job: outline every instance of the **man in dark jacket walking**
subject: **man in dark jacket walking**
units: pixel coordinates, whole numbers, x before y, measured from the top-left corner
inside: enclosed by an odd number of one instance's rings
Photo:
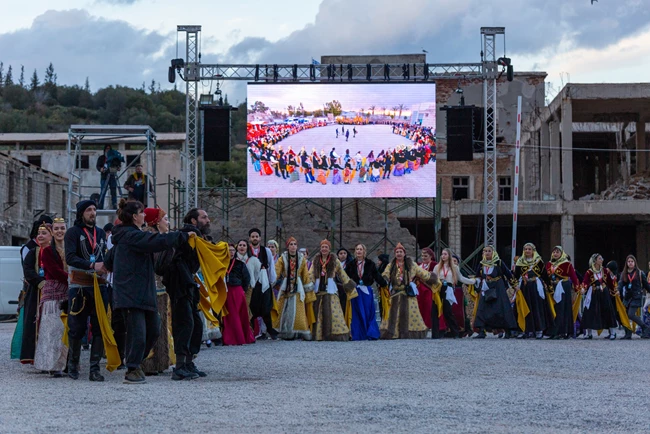
[[[69,272],[69,314],[68,318],[69,338],[68,376],[75,380],[79,378],[79,365],[81,346],[81,341],[87,330],[87,322],[89,317],[93,335],[90,354],[90,381],[104,381],[104,377],[100,373],[100,362],[104,352],[104,347],[100,328],[96,312],[93,282],[93,274],[97,272],[101,296],[106,307],[108,300],[106,282],[102,276],[106,274],[103,264],[106,251],[106,239],[104,231],[96,226],[96,203],[91,200],[84,200],[77,203],[77,213],[74,225],[67,230],[64,241],[65,245],[65,257]]]
[[[140,229],[144,223],[144,207],[142,202],[121,200],[118,211],[118,217],[123,223],[114,228],[112,236],[113,247],[107,256],[105,265],[108,270],[113,272],[113,307],[116,314],[121,314],[126,318],[127,336],[125,352],[127,371],[124,382],[128,384],[139,384],[147,382],[141,364],[150,352],[160,334],[161,320],[157,311],[156,286],[154,272],[153,253],[160,252],[187,244],[191,232],[173,232],[165,234],[144,232]]]
[[[176,357],[176,367],[172,376],[172,380],[182,380],[208,376],[205,372],[199,370],[194,363],[194,357],[199,354],[203,332],[203,326],[198,307],[200,300],[199,288],[194,278],[200,267],[197,254],[189,245],[185,244],[177,249],[172,261],[163,277],[163,282],[171,299],[172,325],[172,332]],[[210,220],[205,210],[194,208],[188,211],[183,220],[185,225],[180,231],[188,233],[193,232],[206,239],[210,232]]]

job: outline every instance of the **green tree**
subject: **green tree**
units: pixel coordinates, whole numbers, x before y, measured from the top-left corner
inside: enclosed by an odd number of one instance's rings
[[[31,98],[29,93],[24,87],[14,84],[5,86],[3,93],[3,98],[5,102],[11,105],[12,109],[17,110],[26,110],[30,106],[31,102]]]
[[[404,104],[400,104],[398,105],[399,115],[400,120],[402,116],[402,112],[405,107],[405,105]]]
[[[252,106],[251,104],[250,112],[253,113],[264,113],[268,111],[270,109],[261,101],[255,101],[255,102]]]
[[[1,93],[1,88],[3,87],[4,81],[4,66],[3,62],[0,62],[0,95]]]
[[[54,67],[51,61],[45,71],[44,85],[44,89],[50,100],[47,102],[51,104],[56,104],[57,94],[57,75],[54,71]]]
[[[13,80],[12,67],[13,66],[9,65],[5,78],[4,86],[6,87],[13,86],[14,84]]]
[[[88,92],[86,93],[91,93],[90,85],[89,83],[89,79],[90,78],[86,77],[84,87],[84,91]]]
[[[332,113],[332,115],[336,117],[337,116],[341,115],[342,111],[342,106],[340,102],[336,100],[332,100],[334,101],[328,102],[325,105],[326,109],[326,113]]]
[[[21,65],[20,75],[19,80],[19,85],[22,87],[24,87],[25,83],[24,70],[24,65]]]
[[[29,86],[30,91],[34,92],[40,85],[39,79],[38,76],[37,71],[35,68],[34,71],[30,80],[30,88]]]
[[[156,93],[156,83],[154,79],[153,78],[149,87],[149,93],[152,95]]]

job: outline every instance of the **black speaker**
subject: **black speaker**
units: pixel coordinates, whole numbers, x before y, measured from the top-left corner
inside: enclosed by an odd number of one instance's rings
[[[226,107],[220,107],[216,108],[202,108],[203,114],[203,145],[204,153],[203,157],[204,161],[210,161],[221,162],[230,161],[231,135],[231,119],[230,108]]]
[[[474,107],[470,106],[460,106],[447,108],[447,161],[473,161],[474,120]]]

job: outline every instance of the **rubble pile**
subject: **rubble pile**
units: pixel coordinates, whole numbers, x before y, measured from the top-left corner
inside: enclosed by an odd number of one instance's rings
[[[629,184],[627,185],[621,180],[620,180],[613,184],[607,189],[599,194],[591,194],[580,198],[580,200],[650,200],[650,176],[635,175],[630,178]]]

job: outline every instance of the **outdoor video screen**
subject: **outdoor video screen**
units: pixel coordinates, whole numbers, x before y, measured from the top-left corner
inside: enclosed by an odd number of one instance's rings
[[[434,197],[436,192],[436,103],[434,83],[322,84],[251,84],[247,87],[247,136],[248,148],[247,163],[248,197],[255,198],[371,198]]]

